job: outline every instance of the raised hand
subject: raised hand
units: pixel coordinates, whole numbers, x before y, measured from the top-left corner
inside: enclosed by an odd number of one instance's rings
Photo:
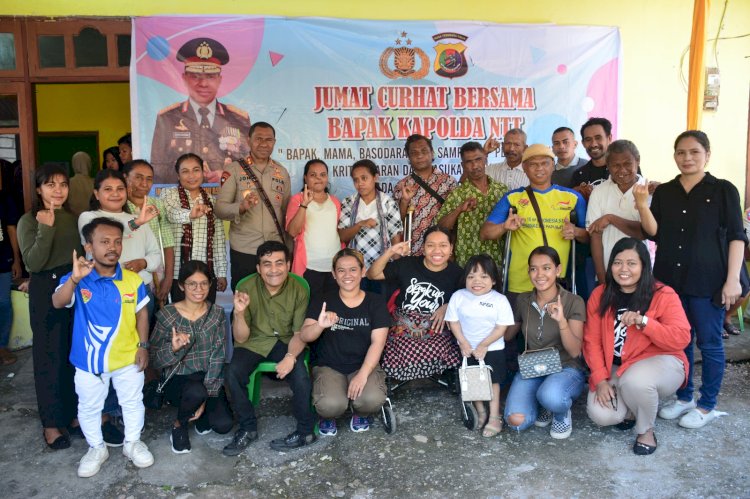
[[[203,199],[200,197],[195,200],[195,201],[190,213],[190,219],[196,219],[206,215],[211,211],[211,207],[207,205],[203,204]]]
[[[564,315],[563,306],[561,300],[561,296],[559,293],[556,302],[547,305],[547,311],[552,319],[559,323],[564,320],[565,320]]]
[[[308,206],[313,200],[313,195],[312,191],[310,191],[307,185],[308,184],[305,184],[303,189],[302,198],[302,204],[306,206]]]
[[[418,188],[413,181],[409,181],[405,183],[405,184],[402,190],[402,195],[401,202],[406,204],[407,206],[411,201],[417,192]]]
[[[647,179],[644,184],[638,184],[634,185],[632,190],[633,196],[635,200],[635,204],[637,208],[643,208],[648,206],[649,190]]]
[[[493,136],[495,135],[491,135],[484,144],[483,147],[484,152],[488,155],[492,152],[496,151],[500,146],[500,142]]]
[[[235,291],[233,300],[234,310],[235,313],[240,313],[244,312],[249,305],[250,301],[248,294],[240,291]]]
[[[468,198],[461,206],[461,213],[467,212],[471,211],[475,209],[477,205],[477,201],[476,198],[472,197],[473,198]]]
[[[49,226],[54,226],[55,218],[54,211],[56,207],[52,202],[49,209],[43,209],[38,211],[36,217],[37,222]]]
[[[222,292],[226,290],[227,288],[227,279],[224,277],[220,277],[218,278],[217,279],[217,290],[218,292]]]
[[[148,203],[149,199],[147,195],[144,198],[143,206],[138,216],[135,220],[135,222],[138,226],[142,226],[146,224],[159,215],[158,209],[152,204]]]
[[[392,257],[397,255],[401,257],[406,256],[410,254],[410,245],[409,241],[402,241],[390,247],[388,250],[391,254]]]
[[[181,332],[177,332],[176,328],[172,326],[172,334],[171,343],[173,352],[177,352],[185,346],[189,345],[190,341],[190,334]]]
[[[260,201],[258,194],[254,190],[248,189],[242,192],[242,200],[240,204],[240,213],[242,214],[250,210],[252,207],[257,206]]]
[[[318,323],[322,328],[326,329],[331,327],[338,322],[338,315],[334,312],[326,311],[326,303],[324,302],[322,306],[321,312],[318,319]]]
[[[88,260],[82,256],[78,257],[76,250],[73,250],[73,267],[71,275],[71,279],[77,282],[89,275],[94,267],[94,262]]]
[[[361,226],[371,228],[375,228],[378,224],[377,220],[376,220],[372,218],[368,218],[359,222]]]
[[[517,230],[523,226],[524,220],[518,214],[511,211],[507,219],[503,224],[504,228],[507,230],[513,231]]]

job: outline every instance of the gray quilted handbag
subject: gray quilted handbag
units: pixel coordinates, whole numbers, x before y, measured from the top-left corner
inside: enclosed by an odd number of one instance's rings
[[[522,354],[518,356],[518,361],[519,369],[522,379],[529,379],[557,373],[562,371],[562,367],[559,353],[557,348],[551,347],[537,350],[526,351]]]

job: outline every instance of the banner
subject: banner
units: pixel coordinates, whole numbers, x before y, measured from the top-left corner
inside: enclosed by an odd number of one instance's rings
[[[618,123],[620,38],[617,28],[540,25],[508,25],[455,21],[368,21],[333,19],[246,17],[188,17],[160,16],[133,19],[133,54],[131,66],[131,98],[135,157],[150,158],[155,167],[157,184],[175,183],[174,160],[183,153],[193,152],[204,158],[208,181],[217,182],[223,167],[237,157],[248,154],[248,129],[252,122],[266,121],[277,129],[273,158],[289,169],[295,190],[301,188],[303,165],[315,157],[328,163],[332,194],[342,198],[354,192],[349,168],[357,159],[371,159],[381,168],[379,181],[386,192],[411,170],[403,148],[405,139],[414,132],[433,138],[436,166],[457,178],[461,173],[459,147],[468,140],[482,143],[492,135],[500,139],[509,128],[522,128],[528,135],[527,143],[550,143],[553,130],[563,125],[572,128],[578,137],[581,124],[594,115],[608,118],[616,129]],[[490,164],[503,161],[500,149],[488,158]],[[211,112],[198,108],[206,102]],[[578,156],[586,156],[579,144]]]

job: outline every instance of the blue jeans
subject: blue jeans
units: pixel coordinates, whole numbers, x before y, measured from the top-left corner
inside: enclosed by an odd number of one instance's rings
[[[560,421],[564,419],[574,400],[582,393],[585,383],[585,374],[580,369],[565,367],[561,372],[542,377],[527,379],[523,379],[520,373],[516,374],[509,391],[506,402],[504,415],[509,427],[521,431],[533,425],[537,417],[538,411],[538,404],[552,412],[555,420]],[[509,418],[510,414],[521,414],[525,417],[523,423],[517,426],[510,425]]]
[[[0,273],[0,349],[8,346],[13,317],[11,299],[10,295],[11,289],[11,272],[7,272],[3,273]]]
[[[700,408],[709,411],[715,408],[723,377],[725,364],[725,356],[722,332],[725,314],[725,309],[714,305],[710,297],[698,297],[681,295],[681,301],[691,327],[691,341],[685,350],[689,365],[689,371],[687,385],[677,391],[677,398],[682,401],[689,401],[693,398],[694,386],[693,382],[694,362],[694,352],[693,341],[695,341],[702,354],[702,384],[700,390],[700,398],[696,404]]]

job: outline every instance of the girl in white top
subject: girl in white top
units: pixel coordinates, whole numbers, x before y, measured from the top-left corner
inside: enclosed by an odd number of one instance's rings
[[[152,294],[152,275],[162,264],[162,254],[158,242],[147,223],[158,215],[158,209],[145,198],[144,203],[145,209],[142,209],[137,217],[124,211],[127,200],[126,182],[123,174],[116,170],[106,169],[100,171],[97,175],[94,182],[94,197],[91,202],[92,210],[81,213],[78,220],[78,227],[79,233],[86,224],[95,218],[104,216],[117,220],[124,225],[122,252],[120,259],[121,266],[138,274]],[[82,239],[82,245],[86,242]]]
[[[471,256],[466,265],[464,275],[466,288],[455,292],[449,302],[445,318],[458,343],[463,356],[469,358],[469,364],[477,364],[480,359],[492,368],[491,376],[493,396],[489,404],[489,420],[483,401],[474,401],[479,417],[479,428],[483,430],[483,437],[493,437],[502,430],[502,418],[500,414],[500,384],[506,376],[504,335],[507,327],[514,324],[514,316],[507,298],[494,289],[499,281],[499,274],[496,264],[488,254]]]

